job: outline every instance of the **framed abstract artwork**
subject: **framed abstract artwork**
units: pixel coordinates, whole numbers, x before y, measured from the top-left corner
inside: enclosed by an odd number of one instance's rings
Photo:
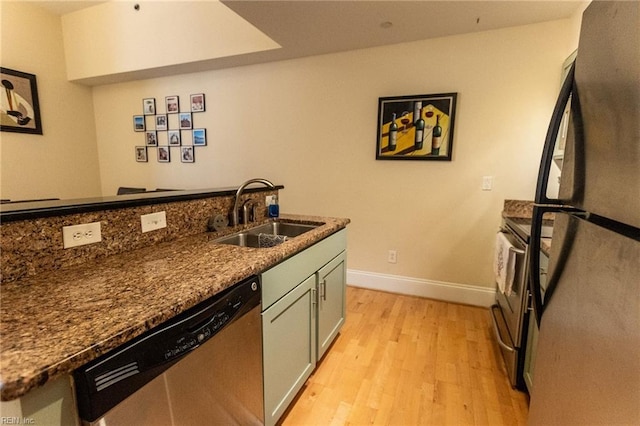
[[[443,93],[445,94],[417,95],[379,98],[378,109],[376,160],[427,160],[452,161],[454,127],[457,93]]]
[[[0,131],[36,134],[43,135],[41,120],[36,78],[35,75],[6,68],[0,68],[0,78],[2,89],[0,93],[1,112],[0,117]]]

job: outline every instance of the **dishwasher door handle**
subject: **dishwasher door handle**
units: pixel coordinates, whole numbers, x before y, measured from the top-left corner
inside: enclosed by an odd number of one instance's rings
[[[505,343],[500,332],[500,329],[498,325],[497,320],[495,313],[495,309],[498,309],[500,311],[500,315],[502,315],[499,305],[495,304],[490,307],[491,316],[494,330],[494,331],[497,338],[498,344],[504,349],[509,352],[514,352],[515,348]]]

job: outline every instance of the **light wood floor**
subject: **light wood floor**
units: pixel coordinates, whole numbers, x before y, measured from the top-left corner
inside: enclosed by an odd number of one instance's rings
[[[488,309],[355,288],[347,287],[347,319],[340,334],[283,420],[283,425],[350,425],[373,424],[406,425],[454,425],[465,424],[488,425],[525,425],[528,410],[527,395],[510,388],[501,356],[492,339]]]

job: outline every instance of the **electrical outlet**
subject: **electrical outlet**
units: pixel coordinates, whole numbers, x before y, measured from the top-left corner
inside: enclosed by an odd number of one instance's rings
[[[63,234],[63,248],[69,248],[83,245],[96,243],[101,241],[101,226],[100,222],[68,226],[64,226],[62,230]]]
[[[167,227],[166,216],[166,211],[161,211],[159,212],[143,215],[141,217],[141,223],[142,233],[143,233]]]
[[[485,191],[490,191],[492,190],[493,176],[483,176],[482,185],[482,190]]]
[[[391,263],[397,263],[397,251],[395,250],[389,250],[388,253],[388,262]]]
[[[265,203],[267,206],[272,205],[276,203],[276,196],[274,195],[269,195],[265,197]]]

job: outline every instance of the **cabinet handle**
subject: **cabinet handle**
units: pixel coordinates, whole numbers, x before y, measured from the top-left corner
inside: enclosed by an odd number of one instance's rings
[[[321,283],[321,296],[324,301],[326,301],[326,279],[323,279]]]
[[[315,287],[315,286],[311,288],[311,305],[312,316],[315,316],[316,314],[316,307],[317,303],[316,298],[317,291]]]

